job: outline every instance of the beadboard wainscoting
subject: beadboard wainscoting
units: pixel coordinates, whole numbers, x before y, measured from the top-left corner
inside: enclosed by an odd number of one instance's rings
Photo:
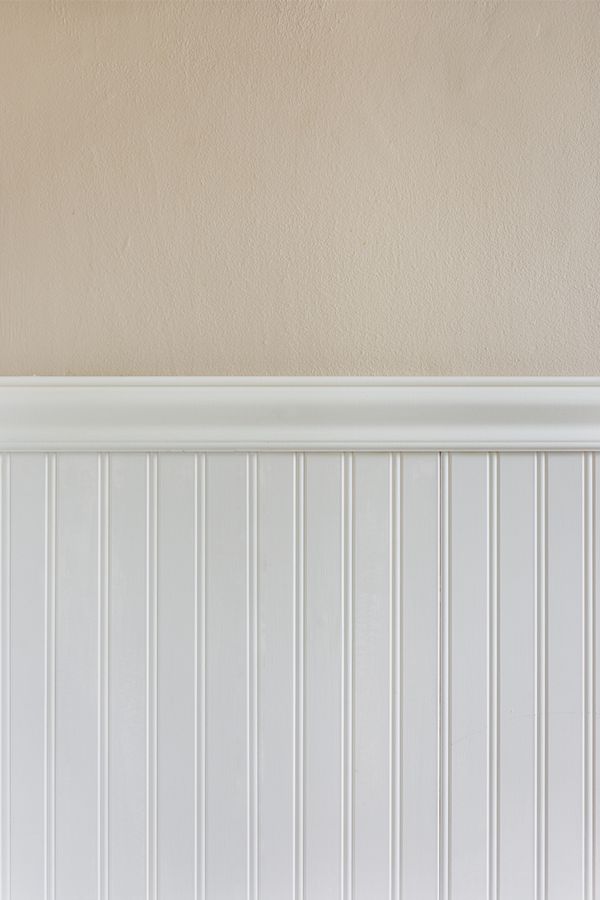
[[[0,627],[0,895],[3,900],[287,900],[592,900],[598,893],[598,646],[596,575],[600,561],[599,388],[598,382],[297,383],[251,383],[247,404],[241,382],[125,383],[30,379],[0,383]]]

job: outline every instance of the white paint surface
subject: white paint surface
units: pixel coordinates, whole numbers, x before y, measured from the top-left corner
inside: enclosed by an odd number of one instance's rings
[[[594,632],[597,622],[593,576],[598,558],[597,459],[591,453],[262,453],[1,455],[1,559],[0,872],[3,900],[130,900],[136,898],[231,900],[362,898],[517,900],[531,897],[544,878],[548,898],[593,898],[596,845],[594,769],[596,742]]]
[[[90,450],[241,450],[390,450],[459,449],[463,450],[590,449],[600,447],[600,378],[298,378],[38,378],[0,377],[0,448],[7,451]]]

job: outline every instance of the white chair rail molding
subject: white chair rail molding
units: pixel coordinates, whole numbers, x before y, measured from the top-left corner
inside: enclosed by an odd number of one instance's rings
[[[600,895],[598,815],[599,796],[597,571],[600,558],[600,379],[230,379],[2,378],[0,382],[0,892],[2,900],[591,900]]]

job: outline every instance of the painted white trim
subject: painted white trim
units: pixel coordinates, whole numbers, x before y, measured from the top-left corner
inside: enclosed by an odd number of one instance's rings
[[[519,378],[199,378],[4,378],[0,378],[0,450],[110,450],[387,449],[515,449],[600,449],[600,379]]]

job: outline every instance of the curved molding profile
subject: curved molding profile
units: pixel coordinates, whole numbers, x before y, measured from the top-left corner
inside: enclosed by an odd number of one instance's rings
[[[0,378],[0,449],[17,451],[88,450],[270,450],[403,449],[454,450],[600,449],[600,379],[505,378],[68,378]]]

